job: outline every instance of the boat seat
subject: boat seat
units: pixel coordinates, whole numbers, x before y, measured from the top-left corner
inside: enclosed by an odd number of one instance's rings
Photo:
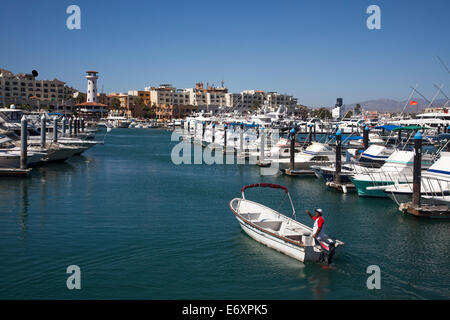
[[[281,228],[283,221],[275,220],[267,220],[263,221],[260,221],[254,222],[254,224],[262,228],[266,229],[270,229],[274,231],[279,231]]]
[[[245,219],[250,221],[253,220],[257,220],[261,214],[262,213],[243,213],[239,215],[241,216],[241,217]]]
[[[302,237],[302,235],[286,235],[285,237],[292,240],[297,241],[301,241]]]
[[[310,236],[311,234],[310,232],[301,228],[286,228],[285,230],[291,231],[292,232],[301,236],[301,235],[306,236]]]

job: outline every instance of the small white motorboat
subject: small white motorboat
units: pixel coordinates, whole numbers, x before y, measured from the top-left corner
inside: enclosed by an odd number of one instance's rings
[[[302,224],[295,219],[295,209],[293,205],[291,197],[287,188],[280,185],[263,183],[244,186],[241,190],[242,194],[242,198],[235,198],[230,201],[229,205],[231,210],[240,224],[241,228],[253,239],[265,245],[300,261],[304,262],[309,261],[330,264],[335,256],[337,248],[343,246],[344,242],[333,239],[324,234],[318,239],[312,237],[312,228]],[[266,206],[246,199],[244,193],[247,188],[266,187],[284,190],[290,202],[294,219],[288,217]]]

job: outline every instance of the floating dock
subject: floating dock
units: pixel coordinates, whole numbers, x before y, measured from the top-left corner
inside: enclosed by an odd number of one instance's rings
[[[345,193],[349,192],[347,191],[349,190],[354,190],[355,188],[354,184],[352,183],[337,183],[333,181],[326,182],[326,184],[329,187],[333,188],[337,191]]]
[[[280,170],[286,174],[286,175],[293,176],[313,175],[315,174],[314,171],[308,170],[296,170],[286,169],[283,171],[284,170]]]
[[[414,206],[411,202],[406,203],[400,203],[399,210],[404,213],[419,217],[440,218],[450,218],[450,210],[448,206],[444,205],[424,205]]]
[[[30,173],[32,169],[30,168],[25,169],[15,168],[0,168],[0,176],[26,176]]]

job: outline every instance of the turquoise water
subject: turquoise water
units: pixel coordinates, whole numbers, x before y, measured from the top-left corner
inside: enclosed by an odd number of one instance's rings
[[[327,189],[322,181],[315,178],[295,178],[283,176],[260,176],[257,166],[235,165],[173,165],[170,159],[171,149],[177,142],[170,142],[170,132],[159,130],[133,129],[114,129],[106,138],[106,142],[69,161],[35,169],[28,179],[0,178],[0,298],[96,299],[100,298],[127,299],[409,299],[450,299],[449,279],[450,251],[449,222],[419,219],[401,214],[390,199],[361,199],[355,193],[343,195]],[[285,185],[291,190],[299,221],[313,225],[303,210],[320,206],[324,211],[327,233],[345,242],[345,248],[330,267],[301,263],[255,242],[242,231],[228,207],[228,201],[239,196],[242,185],[263,181]],[[68,290],[66,269],[70,264],[81,267],[81,290]],[[366,268],[377,264],[381,269],[381,290],[368,290]],[[283,197],[275,192],[249,192],[249,197],[256,200],[278,203]]]

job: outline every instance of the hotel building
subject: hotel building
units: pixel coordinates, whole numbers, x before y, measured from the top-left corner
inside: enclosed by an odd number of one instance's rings
[[[4,106],[8,106],[11,104],[21,104],[39,108],[47,108],[52,110],[62,106],[66,106],[70,100],[72,102],[73,94],[77,91],[73,88],[66,86],[64,82],[57,79],[49,80],[37,80],[35,76],[31,74],[16,74],[4,69],[0,69],[0,104]]]

